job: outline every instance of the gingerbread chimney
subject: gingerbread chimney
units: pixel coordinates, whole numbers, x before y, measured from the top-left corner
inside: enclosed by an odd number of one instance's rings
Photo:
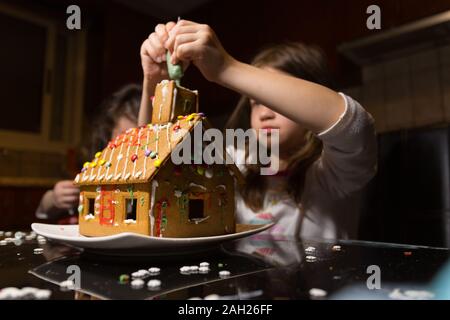
[[[161,124],[169,122],[175,122],[178,116],[183,116],[199,112],[198,107],[198,96],[197,91],[192,91],[177,85],[173,80],[164,80],[156,86],[154,100],[153,100],[152,123],[155,124]]]

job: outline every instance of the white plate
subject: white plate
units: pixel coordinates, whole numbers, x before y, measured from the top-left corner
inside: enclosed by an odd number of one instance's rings
[[[204,237],[184,238],[164,238],[154,237],[133,233],[122,233],[108,236],[96,237],[87,237],[80,235],[78,225],[59,225],[34,223],[30,226],[38,234],[45,237],[50,240],[65,244],[76,248],[101,254],[112,255],[168,255],[208,250],[225,242],[249,236],[263,231],[274,225],[273,223],[262,225],[236,225],[237,229],[243,231],[225,235]]]

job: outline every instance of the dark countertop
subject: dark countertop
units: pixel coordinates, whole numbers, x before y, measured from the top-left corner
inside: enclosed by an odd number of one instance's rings
[[[74,249],[54,243],[38,244],[36,239],[0,245],[0,288],[13,287],[32,287],[51,290],[51,299],[186,299],[195,297],[233,299],[311,299],[310,289],[317,288],[327,291],[327,298],[336,299],[344,298],[355,299],[386,299],[390,297],[415,297],[414,292],[427,292],[439,298],[435,291],[436,276],[443,269],[450,257],[450,250],[439,248],[358,241],[332,241],[300,240],[257,235],[228,243],[219,248],[202,253],[185,255],[181,252],[174,256],[162,258],[152,257],[131,258],[101,256],[79,252]],[[145,286],[141,289],[132,289],[130,283],[120,283],[119,276],[151,267],[158,267],[162,270],[159,275],[146,278],[146,282],[151,279],[159,279],[162,286],[152,291]],[[58,285],[72,275],[66,271],[73,264],[81,269],[81,284],[79,290],[62,291]],[[202,262],[209,262],[211,271],[206,274],[181,274],[179,270],[182,266],[198,265]],[[368,266],[379,266],[381,290],[369,290],[366,283],[374,271],[368,272]],[[230,277],[219,278],[219,270],[230,270]],[[43,254],[34,254],[34,248],[43,248]],[[340,251],[332,249],[336,244],[340,244]],[[314,246],[315,252],[304,250]],[[373,277],[368,282],[376,283]]]

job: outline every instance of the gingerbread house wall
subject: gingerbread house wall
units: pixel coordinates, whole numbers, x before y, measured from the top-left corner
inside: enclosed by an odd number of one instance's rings
[[[152,124],[163,124],[176,121],[178,115],[187,115],[198,112],[198,96],[195,92],[182,87],[177,86],[174,81],[170,81],[164,80],[156,86],[152,112]]]
[[[125,232],[131,232],[149,235],[149,218],[148,214],[149,206],[149,190],[147,184],[121,184],[119,185],[87,186],[80,186],[79,229],[80,227],[80,234],[87,236],[102,236],[115,234]],[[126,224],[126,199],[135,199],[136,203],[136,223],[129,221]],[[94,205],[89,205],[91,198]]]
[[[152,235],[164,237],[192,237],[222,235],[235,232],[235,219],[234,180],[225,165],[219,165],[215,164],[210,166],[200,165],[174,165],[169,159],[151,183],[154,191],[150,197],[150,226]],[[204,218],[209,218],[197,223],[189,218],[189,198],[193,199],[198,198],[203,199],[204,213]],[[168,205],[164,208],[164,202]]]

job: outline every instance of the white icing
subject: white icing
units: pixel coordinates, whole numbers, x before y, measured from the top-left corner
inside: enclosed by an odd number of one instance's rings
[[[172,105],[171,115],[169,121],[172,121],[174,116],[174,114],[176,103],[177,92],[177,88],[174,88],[173,94]]]
[[[130,136],[127,149],[125,162],[124,167],[122,172],[122,176],[123,174],[124,176],[126,171],[129,158],[129,153],[132,141],[132,136]]]
[[[213,170],[209,168],[205,170],[205,177],[210,178],[214,177],[213,176]]]
[[[218,185],[217,184],[216,188],[224,188],[222,189],[226,190],[226,186],[222,184]]]
[[[88,221],[96,218],[95,217],[94,215],[89,213],[89,214],[85,216],[85,220]]]
[[[122,157],[122,152],[124,143],[122,140],[121,146],[119,151],[119,155],[117,157],[116,168],[115,166],[114,176],[118,175],[117,174],[117,171],[119,163],[123,156]]]
[[[143,174],[145,178],[146,175],[146,168],[147,158],[150,158],[144,155],[144,165]],[[146,145],[146,149],[148,148],[150,132],[151,131],[149,127],[147,131]]]
[[[189,187],[197,187],[201,188],[201,189],[206,191],[207,190],[204,186],[191,182],[189,185]]]
[[[136,156],[138,154],[140,143],[140,139],[142,135],[142,128],[139,129],[138,137],[138,141],[135,152]],[[132,175],[134,176],[135,174],[136,165],[139,160],[139,158],[135,160],[134,163]]]
[[[111,164],[111,163],[115,149],[114,147],[111,151],[108,163]],[[106,177],[108,176],[110,168],[111,168],[111,166],[110,164],[106,171],[105,176]]]
[[[153,180],[152,183],[152,191],[150,207],[149,213],[150,219],[150,230],[151,236],[154,236],[153,227],[154,229],[154,224],[155,220],[153,210],[154,206],[156,189],[158,186],[158,184],[157,180]]]
[[[136,220],[132,219],[127,219],[123,221],[125,222],[123,223],[128,224],[136,224]]]

